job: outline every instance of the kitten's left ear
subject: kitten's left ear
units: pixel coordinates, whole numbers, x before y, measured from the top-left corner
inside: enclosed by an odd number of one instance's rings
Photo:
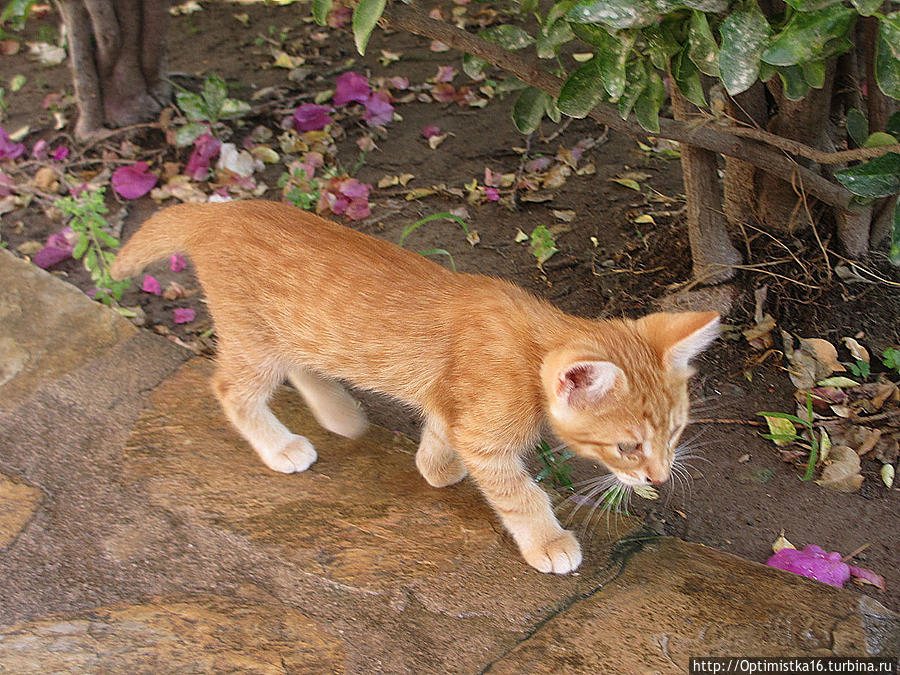
[[[675,369],[686,369],[689,361],[700,353],[720,335],[720,315],[715,312],[684,312],[682,313],[656,313],[643,317],[637,321],[647,340],[656,350],[666,364]]]

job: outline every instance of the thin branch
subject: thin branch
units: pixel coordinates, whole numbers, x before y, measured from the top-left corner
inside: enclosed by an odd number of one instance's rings
[[[830,206],[847,211],[854,210],[849,204],[852,194],[842,186],[829,180],[802,166],[766,144],[776,145],[780,150],[802,154],[798,150],[803,148],[805,154],[822,152],[809,147],[771,134],[761,135],[757,138],[741,138],[733,133],[734,127],[710,127],[660,118],[660,131],[652,135],[688,144],[742,160],[789,183],[796,183],[798,176],[809,193]],[[451,47],[474,55],[513,75],[524,82],[554,96],[559,94],[563,81],[535,62],[444,22],[433,19],[418,10],[395,3],[387,7],[382,17],[382,23],[391,29],[404,31],[437,40]],[[635,138],[645,138],[648,134],[637,122],[621,119],[615,106],[602,102],[591,111],[590,117],[615,130]],[[890,150],[879,148],[882,153]]]

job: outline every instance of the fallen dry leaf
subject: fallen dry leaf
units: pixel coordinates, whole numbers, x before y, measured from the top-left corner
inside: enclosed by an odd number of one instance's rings
[[[771,334],[776,325],[775,319],[769,314],[765,314],[755,325],[741,332],[752,348],[762,350],[770,348],[773,344],[774,340]]]
[[[870,357],[868,351],[863,347],[852,337],[844,337],[842,340],[844,344],[850,352],[854,359],[868,363],[870,362]]]
[[[829,461],[823,470],[821,477],[816,483],[830,490],[841,492],[856,492],[860,487],[864,479],[860,472],[860,457],[852,448],[842,445],[836,445],[831,448]]]
[[[576,211],[568,209],[566,210],[551,210],[552,215],[560,220],[568,223],[573,221],[576,216]]]
[[[786,539],[784,529],[781,529],[779,536],[773,543],[772,546],[773,553],[776,553],[781,550],[786,548],[791,549],[797,549],[790,541]]]
[[[890,464],[884,464],[880,471],[880,475],[884,483],[888,488],[892,488],[895,476],[895,471],[894,467]]]

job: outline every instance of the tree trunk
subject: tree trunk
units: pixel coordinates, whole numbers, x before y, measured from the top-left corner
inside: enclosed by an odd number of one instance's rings
[[[731,229],[735,231],[750,219],[758,220],[757,208],[756,170],[753,165],[735,157],[725,157],[724,195],[724,210]],[[752,127],[765,129],[768,119],[768,114],[765,87],[762,82],[758,81],[746,91],[734,97],[726,96],[727,113],[733,118]]]
[[[720,283],[734,276],[733,266],[742,262],[741,255],[733,245],[727,231],[721,196],[716,153],[687,144],[681,144],[681,162],[687,202],[687,227],[692,256],[694,278],[704,283]],[[674,117],[684,122],[696,112],[697,108],[683,97],[674,86],[671,92]]]
[[[170,97],[170,88],[163,80],[166,64],[165,51],[169,0],[58,0],[69,42],[76,101],[79,111],[79,118],[75,128],[76,138],[87,139],[98,133],[105,126],[120,127],[153,119]]]

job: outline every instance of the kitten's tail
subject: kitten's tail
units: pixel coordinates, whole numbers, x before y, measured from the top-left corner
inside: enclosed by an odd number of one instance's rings
[[[147,265],[159,259],[174,253],[190,253],[188,245],[192,234],[196,233],[196,226],[201,214],[202,205],[185,203],[172,206],[159,212],[143,223],[119,252],[110,269],[111,276],[118,281],[136,275]]]

